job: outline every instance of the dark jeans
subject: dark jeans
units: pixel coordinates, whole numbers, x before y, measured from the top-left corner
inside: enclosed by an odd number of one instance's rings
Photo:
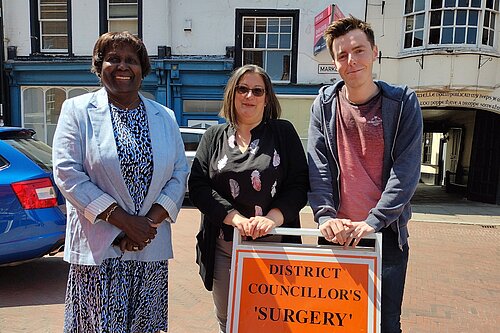
[[[403,252],[399,247],[397,234],[389,227],[382,230],[383,239],[382,244],[382,285],[381,308],[381,333],[402,333],[400,320],[405,280],[408,261],[409,251],[408,243],[403,246]]]

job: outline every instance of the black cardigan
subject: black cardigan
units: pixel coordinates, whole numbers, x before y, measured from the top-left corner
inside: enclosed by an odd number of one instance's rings
[[[197,262],[200,267],[200,274],[207,290],[212,290],[215,252],[215,242],[222,228],[233,231],[233,227],[223,224],[224,219],[232,208],[231,198],[224,198],[212,189],[209,171],[210,162],[217,148],[222,142],[228,123],[210,127],[202,138],[195,157],[188,182],[190,197],[191,201],[203,214],[200,230],[197,236]],[[299,212],[307,202],[307,193],[309,186],[307,162],[301,142],[292,124],[285,120],[267,120],[264,125],[274,136],[275,144],[279,151],[284,173],[282,187],[272,201],[271,208],[277,208],[282,212],[284,219],[283,227],[293,227],[300,228]],[[300,237],[284,236],[282,241],[295,243],[300,242]]]

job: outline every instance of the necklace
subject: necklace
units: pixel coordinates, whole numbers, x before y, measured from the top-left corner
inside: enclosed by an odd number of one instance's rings
[[[246,145],[247,147],[250,140],[250,138],[246,138],[238,132],[236,132],[236,134],[238,138],[241,143],[241,145],[246,147]]]
[[[128,111],[132,105],[134,105],[137,101],[141,100],[140,99],[138,95],[130,104],[126,105],[123,104],[108,96],[108,100],[113,104],[116,106],[117,106],[123,110]]]

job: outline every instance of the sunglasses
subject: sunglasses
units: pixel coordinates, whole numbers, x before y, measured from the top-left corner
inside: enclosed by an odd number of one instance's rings
[[[263,96],[265,93],[266,92],[264,88],[259,87],[253,88],[246,87],[246,86],[239,85],[237,86],[236,87],[236,92],[243,95],[247,95],[249,91],[252,91],[252,94],[257,97]]]

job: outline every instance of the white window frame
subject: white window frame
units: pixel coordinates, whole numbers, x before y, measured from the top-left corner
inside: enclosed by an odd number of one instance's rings
[[[67,30],[66,33],[44,33],[43,27],[43,23],[48,22],[65,22],[67,25],[68,19],[68,11],[67,4],[68,4],[66,0],[62,0],[57,3],[48,3],[42,4],[42,0],[38,1],[38,12],[40,35],[40,48],[41,52],[50,52],[59,53],[63,52],[67,54],[69,46],[69,34]],[[46,19],[42,18],[42,7],[47,8],[60,6],[63,5],[66,7],[66,19]],[[44,48],[44,37],[66,37],[67,43],[66,48],[61,49],[49,48]]]
[[[283,68],[282,78],[278,79],[272,78],[272,81],[276,83],[289,83],[291,74],[293,41],[294,35],[293,37],[294,18],[291,16],[242,16],[242,34],[243,36],[241,40],[242,60],[243,66],[245,63],[245,52],[263,52],[263,68],[269,73],[273,72],[268,68],[269,60],[269,56],[276,53],[288,52],[288,72]],[[278,20],[278,32],[269,31],[269,20]],[[253,35],[253,47],[245,47],[245,35]],[[258,31],[257,26],[257,20],[266,20],[266,27],[265,31]],[[254,20],[253,31],[245,31],[245,22],[248,20]],[[277,47],[268,47],[270,38],[270,37],[277,34]],[[288,36],[289,46],[287,47],[280,47],[281,40],[281,36]],[[265,40],[265,46],[260,48],[257,44],[258,36],[262,36]],[[287,25],[281,23],[286,20],[289,20],[291,24]],[[281,31],[285,27],[289,27],[289,31]]]
[[[485,30],[489,31],[488,32],[488,40],[485,44],[482,40],[483,45],[488,45],[495,48],[495,40],[498,40],[498,34],[495,34],[495,30],[499,31],[498,27],[500,23],[499,24],[500,17],[499,12],[500,14],[500,3],[499,5],[500,0],[490,0],[492,4],[492,8],[485,8],[485,15],[489,12],[489,26],[486,25],[483,18],[483,26],[482,24],[483,30],[480,38],[484,39]],[[491,23],[493,16],[493,27]],[[493,38],[490,37],[493,32]]]
[[[469,50],[479,50],[497,52],[499,19],[500,20],[499,0],[442,0],[442,6],[438,8],[431,8],[432,2],[440,0],[405,0],[403,7],[403,27],[401,48],[403,52],[409,52],[417,50],[439,48],[449,48]],[[465,29],[465,39],[464,43],[460,43],[453,40],[449,43],[441,43],[444,29],[452,29],[452,38],[456,39],[456,28],[461,29]],[[453,24],[443,27],[444,15],[445,11],[454,11]],[[429,38],[432,29],[439,29],[439,42],[430,44]],[[431,16],[433,12],[441,12],[440,24],[431,27]],[[456,18],[457,12],[466,12],[466,20],[465,24],[457,24]],[[475,43],[471,43],[467,44],[467,33],[476,29]],[[493,14],[495,27],[490,24],[487,28],[484,24],[485,15],[490,15],[490,21]],[[477,25],[469,21],[471,17],[470,11],[478,11]],[[487,44],[483,44],[483,35],[486,31],[490,37],[493,33],[493,38],[489,39]],[[411,41],[409,47],[405,47],[407,34],[411,34]],[[446,7],[446,2],[455,1],[455,6],[450,7]],[[418,39],[414,39],[416,35],[422,38],[422,45],[418,45]],[[416,26],[415,21],[421,22],[422,15],[424,17],[423,24]],[[477,2],[481,3],[479,7],[473,7],[472,4]],[[413,6],[407,13],[406,8],[409,4]],[[488,5],[493,8],[487,8]]]
[[[137,36],[139,33],[139,1],[131,2],[124,1],[122,2],[117,2],[111,3],[111,0],[107,0],[107,13],[108,31],[112,31],[111,27],[111,23],[113,22],[117,22],[121,21],[122,22],[126,21],[131,22],[135,22],[136,24],[136,31],[129,31],[132,33]],[[112,10],[112,6],[117,6],[115,7],[124,6],[129,6],[131,5],[136,5],[137,9],[137,13],[135,17],[125,16],[119,17],[113,16],[115,17],[111,17]]]

